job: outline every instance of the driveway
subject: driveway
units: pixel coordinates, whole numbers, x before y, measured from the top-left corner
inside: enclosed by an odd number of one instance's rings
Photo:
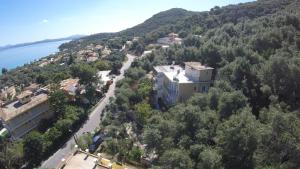
[[[128,60],[124,63],[120,71],[121,73],[114,79],[114,83],[110,86],[105,98],[100,102],[98,104],[95,108],[90,114],[88,119],[83,125],[76,133],[78,137],[82,136],[83,133],[88,132],[92,132],[95,128],[99,126],[100,122],[100,117],[102,112],[106,106],[109,102],[109,98],[114,96],[115,92],[116,82],[124,78],[124,73],[131,65],[135,58],[135,56],[127,54],[127,56]],[[41,167],[46,168],[54,168],[58,166],[62,159],[68,156],[72,153],[72,146],[76,145],[72,136],[65,144],[63,147],[62,147],[55,153],[45,161],[42,163]]]

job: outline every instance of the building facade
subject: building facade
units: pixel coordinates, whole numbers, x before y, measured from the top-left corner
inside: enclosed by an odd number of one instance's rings
[[[186,62],[184,70],[180,65],[174,65],[158,66],[154,67],[155,77],[154,83],[155,99],[157,101],[163,101],[167,105],[172,105],[178,102],[184,102],[190,98],[194,93],[206,93],[212,83],[212,74],[213,68],[202,65],[198,62]]]
[[[158,44],[165,45],[171,45],[178,44],[178,45],[182,44],[182,40],[183,41],[180,37],[179,39],[179,35],[174,33],[170,33],[167,37],[159,38],[157,41]]]
[[[28,91],[26,94],[19,95],[17,100],[0,108],[0,118],[2,126],[8,130],[13,140],[15,140],[23,136],[37,127],[41,120],[51,118],[53,115],[52,111],[50,111],[50,107],[48,99],[48,95],[46,93],[42,93],[32,94],[30,96]]]
[[[77,92],[78,93],[80,93],[79,88],[80,87],[79,83],[79,79],[78,78],[74,79],[70,78],[65,80],[64,80],[60,82],[60,89],[64,91],[67,95],[69,100],[71,101],[75,101],[76,99]]]

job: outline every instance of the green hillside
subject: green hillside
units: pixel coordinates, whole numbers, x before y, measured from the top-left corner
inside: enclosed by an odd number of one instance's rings
[[[101,117],[102,121],[99,125],[100,132],[108,133],[109,139],[103,141],[98,152],[114,156],[120,162],[124,161],[134,163],[140,163],[141,155],[148,155],[152,157],[151,168],[158,169],[300,169],[300,0],[258,0],[258,1],[222,7],[214,7],[210,11],[196,12],[175,8],[157,14],[137,26],[115,33],[100,33],[69,42],[60,46],[60,60],[68,64],[51,63],[45,67],[41,67],[37,64],[30,64],[5,73],[0,78],[0,86],[28,84],[35,82],[44,84],[53,83],[58,83],[62,80],[80,74],[82,79],[87,83],[94,79],[93,73],[97,69],[102,70],[113,69],[116,73],[125,59],[125,52],[114,49],[120,49],[127,40],[131,40],[136,36],[141,37],[128,48],[129,53],[141,54],[145,50],[155,49],[150,55],[136,59],[125,73],[125,78],[116,83],[115,97],[111,98]],[[179,103],[170,107],[162,105],[160,110],[155,109],[151,99],[153,95],[153,66],[175,63],[181,65],[189,61],[197,61],[214,68],[213,77],[213,83],[207,94],[197,93],[185,103]],[[107,46],[112,50],[111,54],[94,63],[76,62],[78,50],[86,49],[92,42],[94,47],[99,44]],[[34,155],[26,145],[31,145],[31,139],[36,140],[49,150],[44,152],[37,150],[34,145],[29,147],[41,153],[51,154],[52,142],[41,142],[48,139],[52,141],[52,137],[63,127],[68,134],[66,126],[59,123],[59,128],[55,130],[47,130],[45,138],[40,138],[33,134],[30,139],[24,139],[26,144],[11,145],[16,151],[19,145],[25,149],[25,156],[33,155],[31,159],[38,163],[40,159],[36,159]],[[165,36],[172,32],[178,33],[183,40],[182,45],[172,45],[167,48],[153,47],[158,38]],[[13,160],[18,163],[14,166],[22,166],[26,158],[21,154],[16,154]],[[0,164],[7,162],[8,155],[0,153]],[[92,100],[94,92],[87,92]],[[81,119],[77,114],[69,117]],[[60,141],[59,137],[53,137]]]
[[[119,83],[115,102],[110,108],[111,115],[104,121],[108,128],[118,128],[122,132],[122,123],[126,122],[123,115],[130,112],[134,115],[142,129],[137,129],[142,141],[146,146],[146,152],[154,152],[157,156],[153,162],[154,168],[246,169],[300,169],[300,117],[300,87],[300,2],[296,0],[262,0],[243,4],[227,6],[222,8],[216,7],[207,12],[194,13],[182,20],[152,29],[142,37],[140,44],[145,46],[170,32],[177,32],[184,40],[184,44],[157,50],[147,57],[136,61],[126,75],[126,79]],[[149,108],[149,100],[140,93],[146,80],[142,78],[146,72],[150,72],[154,65],[171,64],[173,60],[178,64],[188,61],[197,61],[215,68],[214,77],[214,84],[207,94],[197,94],[186,103],[178,104],[165,111],[159,111]],[[126,138],[118,135],[113,144],[123,143]],[[117,151],[126,152],[128,147],[124,146],[119,146]],[[131,84],[142,84],[135,89]]]

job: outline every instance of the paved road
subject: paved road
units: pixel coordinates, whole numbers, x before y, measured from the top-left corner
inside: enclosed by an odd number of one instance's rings
[[[115,78],[114,82],[110,87],[107,93],[105,98],[101,101],[89,116],[89,118],[86,122],[76,133],[78,137],[82,135],[83,133],[88,132],[92,132],[95,128],[99,126],[100,122],[100,116],[102,112],[102,111],[109,102],[109,98],[114,96],[115,92],[115,88],[116,82],[124,78],[124,71],[128,69],[135,58],[135,56],[131,55],[127,55],[128,60],[124,63],[122,68],[121,69],[121,74]],[[42,167],[45,168],[54,168],[61,162],[62,158],[66,157],[72,153],[72,146],[76,145],[72,136],[69,141],[54,154],[47,160],[42,163]]]

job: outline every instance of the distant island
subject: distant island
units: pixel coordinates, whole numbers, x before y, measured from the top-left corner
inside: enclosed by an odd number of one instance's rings
[[[39,41],[31,42],[23,43],[12,45],[8,45],[0,47],[0,51],[8,49],[20,47],[32,45],[37,44],[44,43],[53,42],[67,40],[74,40],[79,39],[85,36],[86,35],[73,35],[71,36],[62,38],[52,39],[47,39]]]

